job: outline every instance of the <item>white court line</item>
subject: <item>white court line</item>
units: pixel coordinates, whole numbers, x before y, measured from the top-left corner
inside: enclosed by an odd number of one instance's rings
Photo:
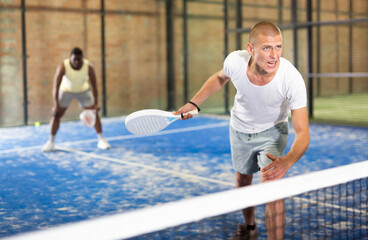
[[[199,176],[193,174],[183,173],[163,168],[160,168],[144,164],[133,162],[128,161],[121,159],[112,158],[112,157],[103,156],[91,153],[87,153],[85,152],[72,149],[65,148],[59,147],[58,149],[68,152],[74,153],[80,155],[89,156],[87,157],[95,158],[116,163],[129,165],[131,166],[140,167],[142,168],[165,173],[176,176],[192,180],[200,180],[208,182],[216,183],[221,185],[232,186],[236,186],[234,185],[236,184],[223,181],[208,178]]]
[[[323,202],[310,199],[298,197],[295,197],[295,199],[301,201],[312,204],[319,205],[324,206],[322,207],[329,208],[340,209],[343,211],[349,212],[353,212],[359,214],[363,214],[367,213],[363,210],[356,209],[349,207],[342,206],[334,204],[331,204]]]
[[[181,173],[176,171],[160,168],[138,163],[128,161],[95,154],[62,147],[57,146],[55,150],[60,150],[86,156],[93,158],[101,159],[107,161],[139,167],[155,171],[163,172],[172,175],[182,177],[187,179],[196,180],[200,180],[208,182],[216,183],[222,185],[230,186],[234,187],[236,184],[222,181],[185,173]],[[135,135],[125,135],[105,138],[110,141],[111,141],[149,137],[186,132],[202,130],[221,127],[227,126],[230,124],[227,122],[223,122],[219,123],[204,125],[196,126],[185,128],[174,129],[170,130],[162,131],[152,135],[141,136]],[[41,146],[31,146],[33,147],[28,147],[12,149],[0,151],[0,153],[7,153],[16,151],[37,150],[41,151]],[[66,142],[57,145],[63,145],[78,144],[96,142],[98,139],[89,139],[85,140]]]
[[[162,135],[172,134],[185,132],[202,130],[220,127],[229,126],[229,122],[220,122],[222,123],[217,123],[205,125],[195,126],[193,127],[181,128],[169,130],[159,132],[153,135],[140,136],[136,135],[126,135],[111,137],[106,137],[107,141],[112,141],[130,139],[142,138],[147,137],[152,137]],[[37,150],[41,151],[42,145],[36,145],[38,146],[22,147],[4,150],[0,150],[0,154],[10,153],[15,152],[24,151]],[[57,143],[57,145],[65,146],[63,145],[90,143],[97,142],[97,138],[93,139],[64,142],[62,143]]]

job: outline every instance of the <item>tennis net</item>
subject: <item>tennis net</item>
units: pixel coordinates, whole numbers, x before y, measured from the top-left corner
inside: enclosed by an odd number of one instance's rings
[[[265,204],[284,198],[285,206],[285,224],[280,224],[284,229],[284,239],[368,239],[368,161],[338,167],[288,178],[280,180],[222,192],[216,193],[133,211],[62,226],[46,230],[23,234],[8,238],[13,240],[20,239],[112,239],[232,239],[236,232],[238,223],[242,221],[241,209],[256,206],[256,222],[259,233],[258,239],[267,239],[267,231],[264,218]]]

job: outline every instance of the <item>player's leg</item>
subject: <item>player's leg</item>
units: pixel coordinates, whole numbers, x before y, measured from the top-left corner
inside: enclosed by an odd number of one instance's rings
[[[60,121],[62,117],[66,111],[71,102],[73,98],[72,94],[67,92],[60,91],[59,94],[59,107],[57,108],[54,107],[52,113],[52,117],[50,121],[50,135],[49,139],[43,147],[42,150],[44,152],[49,152],[54,150],[55,148],[55,137],[60,125]]]
[[[102,133],[102,126],[100,118],[98,112],[96,112],[96,122],[94,127],[96,131],[97,134]]]
[[[97,147],[104,150],[107,149],[111,148],[110,144],[108,142],[104,137],[102,131],[102,125],[100,119],[98,115],[98,113],[95,114],[97,114],[96,117],[95,129],[98,137],[98,142]]]
[[[262,151],[258,154],[258,163],[261,169],[265,167],[272,162],[267,156],[266,153],[269,153],[276,156],[281,157],[283,156],[287,144],[288,128],[288,123],[280,123],[275,126],[267,131],[267,137],[265,133],[264,139],[266,139],[261,147],[262,147]],[[283,239],[285,226],[285,205],[283,200],[279,200],[266,204],[265,214],[265,218],[268,235],[268,239],[274,240],[275,239]],[[262,182],[265,182],[264,179],[261,179]]]
[[[251,185],[252,183],[253,175],[245,175],[238,172],[236,172],[236,187],[239,188]],[[242,210],[244,220],[244,224],[249,225],[254,225],[254,207],[250,207]]]
[[[285,207],[284,200],[279,200],[266,204],[265,217],[266,225],[268,233],[268,239],[273,240],[280,240],[284,239],[285,219],[286,218],[285,213]]]
[[[258,235],[258,230],[256,229],[255,216],[255,208],[253,207],[248,207],[250,208],[242,209],[243,218],[244,220],[244,224],[239,224],[238,227],[237,233],[234,239],[255,239]],[[236,187],[238,188],[248,186],[252,184],[253,174],[244,174],[237,172],[236,173]]]
[[[102,126],[100,118],[97,111],[96,112],[96,122],[94,127],[96,131],[98,138],[98,142],[97,147],[104,150],[107,149],[111,148],[111,147],[107,140],[104,138],[102,130]],[[89,107],[85,107],[85,109],[94,109],[94,106],[87,106]]]
[[[96,122],[94,127],[96,131],[98,138],[98,142],[97,147],[101,149],[107,149],[111,148],[111,147],[107,140],[104,138],[102,130],[102,126],[100,118],[97,109],[96,112]],[[77,98],[81,106],[86,109],[93,109],[95,108],[94,103],[94,99],[92,94],[90,90],[81,93],[79,93]]]
[[[256,155],[253,150],[252,144],[248,144],[252,141],[249,134],[241,133],[230,127],[230,134],[231,152],[232,156],[233,166],[236,172],[236,184],[237,188],[247,186],[252,184],[253,177],[253,173],[257,172],[259,168],[257,164],[257,159]],[[239,224],[237,231],[235,235],[234,240],[248,239],[256,239],[258,235],[258,231],[256,227],[255,220],[255,208],[251,207],[242,210],[244,220],[244,224]]]
[[[66,112],[67,108],[58,108],[58,109],[54,111],[53,115],[50,122],[51,128],[51,135],[54,136],[55,136],[58,130],[60,125],[60,121],[65,112]]]
[[[102,132],[102,126],[101,121],[99,116],[98,111],[97,112],[94,108],[94,105],[85,107],[83,108],[87,109],[94,110],[96,115],[96,121],[94,127],[96,131],[97,134],[101,134]]]

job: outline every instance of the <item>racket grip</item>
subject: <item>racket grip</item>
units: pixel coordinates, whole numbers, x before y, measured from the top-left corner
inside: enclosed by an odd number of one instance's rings
[[[194,116],[198,115],[198,109],[196,109],[189,112],[183,114],[185,115],[182,114],[182,119],[184,115],[185,116],[189,114],[192,114],[190,115]]]

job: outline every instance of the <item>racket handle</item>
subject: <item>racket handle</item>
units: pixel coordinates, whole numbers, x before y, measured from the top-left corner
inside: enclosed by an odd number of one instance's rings
[[[198,115],[198,109],[194,109],[196,110],[193,110],[189,112],[183,114],[182,112],[181,117],[182,118],[187,115],[190,114],[193,116]]]

